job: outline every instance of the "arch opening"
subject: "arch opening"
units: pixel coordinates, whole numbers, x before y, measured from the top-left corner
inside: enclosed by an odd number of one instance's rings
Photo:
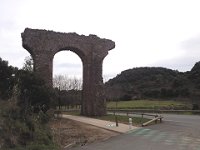
[[[75,53],[72,51],[67,50],[63,50],[58,52],[54,55],[53,62],[53,76],[58,75],[66,75],[70,77],[73,77],[82,78],[82,61],[80,57]]]
[[[67,50],[63,50],[58,52],[54,55],[53,62],[53,86],[58,92],[58,107],[63,109],[76,108],[76,109],[81,107],[82,93],[82,62],[79,56],[75,53],[71,51]]]
[[[78,58],[83,62],[84,59],[83,58],[85,57],[83,51],[79,50],[78,48],[72,47],[63,47],[65,48],[60,48],[54,55],[55,58],[55,55],[61,52],[67,52],[65,53],[69,52],[73,52],[71,53],[68,54],[72,56],[72,57],[77,59],[78,61],[77,57]]]

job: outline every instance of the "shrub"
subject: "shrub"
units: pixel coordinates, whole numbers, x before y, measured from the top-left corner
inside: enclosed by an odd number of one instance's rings
[[[192,106],[192,110],[199,110],[199,105],[197,104],[193,104]]]

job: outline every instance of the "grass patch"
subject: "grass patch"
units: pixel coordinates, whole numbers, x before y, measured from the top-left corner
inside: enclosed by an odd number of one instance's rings
[[[62,114],[71,115],[79,116],[80,115],[80,111],[61,111]]]
[[[141,126],[141,124],[146,122],[150,120],[150,119],[139,117],[133,117],[125,116],[117,115],[117,119],[119,123],[129,124],[129,118],[132,118],[133,124],[135,126]],[[115,122],[115,116],[113,115],[105,115],[107,116],[95,117],[93,118],[104,120]]]
[[[191,104],[185,103],[187,102],[173,101],[166,101],[150,100],[134,100],[130,101],[118,101],[117,104],[117,108],[120,109],[161,109],[165,110],[164,109],[168,110],[173,109],[177,110],[186,109],[190,109],[192,108]],[[107,108],[110,109],[115,109],[116,107],[116,102],[108,102],[107,104]]]
[[[51,117],[42,112],[35,114],[37,113],[32,113],[30,112],[25,115],[21,113],[21,109],[19,106],[15,105],[14,101],[3,101],[5,102],[0,102],[0,149],[5,150],[41,150],[45,149],[46,150],[59,150],[59,146],[55,143],[54,143],[50,128],[48,126],[48,122],[50,118]]]
[[[132,119],[134,127],[135,126],[141,126],[141,124],[146,122],[150,120],[150,119],[139,117],[131,117]],[[115,116],[113,114],[109,114],[105,116],[100,116],[100,117],[98,116],[92,118],[103,120],[114,122],[115,122]],[[117,119],[119,123],[129,124],[129,119],[130,117],[128,116],[117,115]],[[62,112],[62,114],[71,115],[78,115],[76,116],[80,115],[80,112],[78,111],[65,111],[67,112]]]

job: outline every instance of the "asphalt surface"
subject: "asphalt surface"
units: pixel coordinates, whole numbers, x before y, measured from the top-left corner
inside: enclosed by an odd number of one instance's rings
[[[186,115],[175,115],[163,114],[164,118],[164,120],[162,124],[153,125],[148,127],[140,128],[134,130],[128,133],[118,136],[112,138],[106,141],[101,142],[83,146],[82,147],[72,148],[72,150],[200,150],[200,116]]]

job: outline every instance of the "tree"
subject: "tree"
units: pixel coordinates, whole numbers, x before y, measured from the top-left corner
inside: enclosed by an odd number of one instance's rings
[[[1,102],[0,113],[0,138],[1,144],[0,149],[42,149],[51,149],[54,147],[52,139],[50,132],[47,127],[47,123],[50,118],[49,113],[46,113],[52,101],[50,100],[54,98],[54,94],[52,88],[46,86],[45,82],[38,76],[33,72],[29,70],[18,70],[18,69],[8,65],[8,61],[3,61],[0,57],[0,99],[4,98],[9,101]],[[3,94],[3,98],[1,94]]]
[[[53,96],[53,90],[45,84],[45,81],[43,80],[38,76],[32,72],[21,70],[17,72],[16,78],[18,79],[17,82],[20,92],[18,93],[20,93],[18,101],[18,104],[22,109],[25,114],[29,111],[39,112],[40,110],[45,111],[50,107],[50,103]]]
[[[57,93],[58,103],[59,109],[60,109],[62,105],[68,106],[71,105],[79,105],[81,100],[81,91],[80,91],[82,88],[82,80],[75,77],[73,78],[69,78],[69,77],[65,75],[66,76],[60,75],[55,75],[53,79],[53,84],[54,88],[57,88]]]
[[[69,78],[68,76],[64,75],[55,75],[53,79],[53,86],[54,88],[58,88],[60,90],[81,90],[82,88],[82,80],[75,77],[73,78]]]
[[[11,95],[12,89],[14,85],[14,80],[13,76],[18,69],[18,68],[13,67],[8,65],[8,61],[5,61],[0,58],[0,97],[3,99],[8,99]]]
[[[31,56],[27,56],[24,61],[25,61],[23,65],[22,69],[28,71],[33,72],[33,64],[34,64],[33,60]]]

